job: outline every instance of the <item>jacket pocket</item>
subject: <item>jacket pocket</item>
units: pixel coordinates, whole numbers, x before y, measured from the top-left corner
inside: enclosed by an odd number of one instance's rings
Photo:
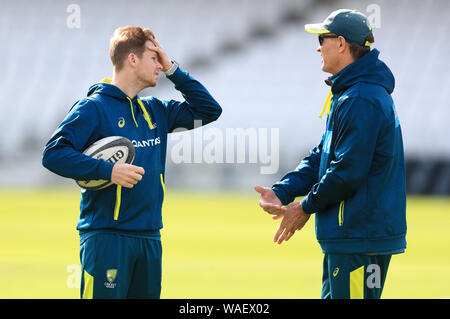
[[[118,220],[120,208],[121,202],[121,191],[122,187],[121,185],[117,185],[116,194],[116,201],[114,211],[114,220]]]
[[[344,201],[342,201],[339,206],[338,215],[338,224],[340,227],[343,226],[344,218]]]

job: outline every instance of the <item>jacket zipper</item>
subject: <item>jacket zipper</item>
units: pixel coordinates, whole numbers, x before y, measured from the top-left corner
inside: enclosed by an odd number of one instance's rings
[[[161,184],[163,191],[163,201],[165,197],[165,191],[166,193],[165,186],[163,176],[163,175],[161,172],[160,177]]]
[[[121,192],[122,186],[118,185],[117,184],[116,195],[116,201],[114,211],[114,220],[118,220],[121,202]],[[149,115],[142,102],[138,98],[138,103],[140,106],[143,112],[145,120],[147,121],[150,129],[154,129],[151,119]],[[138,125],[134,115],[133,106],[132,100],[128,97],[126,98],[129,100],[132,116],[136,127],[138,127]],[[165,187],[162,174],[160,174],[161,183],[163,190],[163,199],[165,196]]]
[[[342,201],[339,206],[338,221],[339,226],[342,226],[344,221],[344,201]]]

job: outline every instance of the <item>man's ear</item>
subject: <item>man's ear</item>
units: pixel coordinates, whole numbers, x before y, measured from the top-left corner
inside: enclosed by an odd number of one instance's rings
[[[348,45],[348,44],[344,37],[340,36],[338,37],[339,45],[338,49],[340,53],[343,53]]]
[[[127,61],[129,65],[133,67],[135,66],[137,62],[137,58],[135,54],[133,53],[129,53],[127,57]]]

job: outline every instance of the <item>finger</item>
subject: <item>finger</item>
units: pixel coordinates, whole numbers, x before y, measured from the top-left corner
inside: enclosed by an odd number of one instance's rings
[[[258,185],[255,185],[254,188],[254,190],[262,195],[265,193],[266,189]]]
[[[142,175],[141,175],[137,173],[134,173],[132,174],[128,177],[132,179],[131,180],[135,183],[136,183],[141,180],[142,180]]]
[[[158,53],[166,52],[164,50],[164,49],[159,42],[155,39],[151,39],[152,42],[158,51]]]
[[[133,188],[134,184],[130,183],[126,181],[123,182],[118,185],[121,185],[122,187],[129,188]]]
[[[288,210],[284,207],[267,203],[260,203],[261,207],[267,212],[273,215],[278,215],[283,214]]]
[[[272,209],[274,208],[265,210],[268,214],[273,215],[280,215],[280,217],[283,217],[284,215],[284,211],[279,209]]]
[[[161,44],[155,39],[157,38],[153,38],[152,41],[155,45],[156,46],[160,48],[162,48]]]
[[[284,214],[287,210],[287,208],[283,206],[273,205],[273,208],[276,213],[280,214]]]
[[[287,232],[287,231],[285,228],[282,234],[281,233],[277,241],[278,244],[281,244],[286,236]]]
[[[146,174],[144,173],[146,172],[142,169],[139,170],[135,171],[134,171],[132,175],[133,176],[139,177],[139,181],[140,180],[142,179],[142,175]]]
[[[281,208],[281,206],[278,206],[267,202],[262,199],[259,202],[260,206],[265,210],[271,210],[271,211]]]
[[[152,48],[157,47],[157,46],[153,38],[147,38],[148,41],[150,41],[150,43],[148,42],[146,42],[146,47],[148,48]]]
[[[159,43],[156,39],[157,38],[152,38],[151,41],[156,45],[154,46],[161,47]]]
[[[283,233],[285,229],[286,228],[282,225],[280,225],[275,234],[274,237],[273,241],[277,243],[279,240],[279,239]]]
[[[261,206],[265,212],[266,212],[272,215],[277,215],[281,213],[278,209],[272,207],[268,207],[265,205],[261,205]]]
[[[290,224],[290,225],[285,227],[285,231],[283,235],[283,237],[281,241],[287,241],[295,234],[296,228],[294,225]]]
[[[285,241],[287,241],[294,235],[295,231],[289,231],[284,240]]]
[[[284,218],[280,225],[279,230],[283,230],[281,231],[280,231],[278,236],[277,239],[277,243],[280,244],[282,243],[291,231],[291,228],[293,227],[290,227],[288,221],[285,219]]]
[[[149,39],[151,43],[148,43],[146,46],[147,49],[154,51],[158,53],[160,52],[161,48],[151,39]]]
[[[158,55],[160,55],[161,52],[159,48],[157,47],[153,47],[147,46],[147,49],[154,52]]]
[[[274,220],[277,220],[285,216],[283,215],[285,214],[279,214],[272,216],[273,221]]]
[[[134,172],[138,174],[143,175],[145,174],[145,172],[144,168],[140,167],[141,166],[136,166],[132,165],[132,168]]]
[[[277,244],[282,244],[283,241],[287,241],[292,235],[292,233],[291,233],[287,230],[285,230],[278,240]]]
[[[260,203],[263,208],[271,209],[274,210],[274,209],[277,210],[281,210],[284,208],[280,205],[272,204],[272,203],[264,201],[265,200],[261,200]]]
[[[124,183],[128,184],[135,185],[138,181],[130,176],[127,176],[124,181]]]

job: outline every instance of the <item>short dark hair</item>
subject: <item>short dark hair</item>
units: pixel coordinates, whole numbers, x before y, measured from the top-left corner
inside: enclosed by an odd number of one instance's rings
[[[370,46],[361,45],[353,42],[348,41],[350,52],[352,56],[355,60],[357,60],[361,58],[365,55],[370,52]],[[374,38],[373,34],[371,34],[365,39],[365,43],[367,42],[374,43]]]

